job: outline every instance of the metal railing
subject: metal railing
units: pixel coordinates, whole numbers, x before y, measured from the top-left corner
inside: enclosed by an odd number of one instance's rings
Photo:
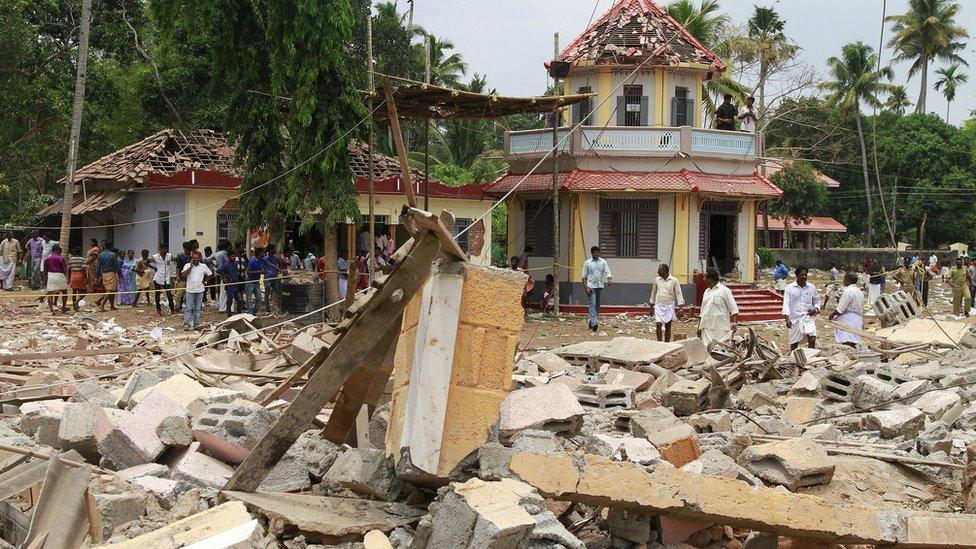
[[[603,155],[638,156],[669,156],[680,152],[694,157],[737,158],[756,158],[759,134],[688,127],[613,127],[583,126],[572,131],[571,137],[563,142],[560,152],[581,156],[593,151]],[[507,155],[528,157],[544,155],[552,146],[551,128],[510,132],[505,134],[505,150]],[[566,136],[570,129],[559,129],[559,141]]]

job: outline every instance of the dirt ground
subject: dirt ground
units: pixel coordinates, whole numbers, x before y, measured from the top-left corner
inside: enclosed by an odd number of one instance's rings
[[[144,302],[137,307],[118,305],[116,311],[99,312],[90,298],[78,313],[70,310],[66,313],[49,314],[46,303],[39,303],[38,298],[20,297],[29,291],[19,280],[12,294],[0,293],[0,316],[9,329],[26,325],[21,321],[34,319],[42,323],[49,319],[86,319],[102,322],[111,320],[123,329],[144,330],[160,327],[168,332],[181,330],[182,310],[175,315],[156,316],[154,307],[147,307]],[[620,336],[655,338],[653,318],[649,309],[646,315],[616,315],[602,317],[599,331],[595,333],[588,330],[586,316],[570,315],[541,318],[531,313],[527,316],[519,349],[528,350],[549,349],[580,341],[611,339]],[[740,323],[740,331],[751,327],[762,337],[776,343],[782,351],[788,348],[786,324],[778,320]],[[938,319],[951,312],[951,290],[938,279],[931,282],[929,309]],[[673,324],[673,338],[678,339],[695,337],[698,319],[685,317]],[[832,302],[817,320],[821,342],[833,342],[833,331],[826,325],[826,317],[836,303]],[[204,326],[220,321],[225,315],[216,311],[208,300],[202,315]],[[757,284],[761,287],[772,287],[772,280],[761,277]],[[828,280],[810,279],[823,292]],[[870,315],[866,317],[866,327],[870,328],[875,321]],[[888,283],[887,291],[896,291],[895,283]],[[164,300],[163,309],[168,309]]]

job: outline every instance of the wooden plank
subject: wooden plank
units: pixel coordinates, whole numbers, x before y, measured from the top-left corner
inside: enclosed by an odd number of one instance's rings
[[[413,219],[420,228],[426,229],[434,233],[438,238],[441,245],[441,250],[446,254],[451,255],[463,261],[467,261],[467,256],[464,251],[460,248],[450,231],[440,217],[436,216],[429,212],[411,207],[408,211]],[[453,228],[453,219],[452,217],[450,223]]]
[[[221,376],[229,376],[245,378],[259,378],[273,380],[286,380],[294,376],[292,375],[267,372],[258,372],[235,370],[216,368],[198,367],[199,372]],[[300,378],[303,376],[297,376]]]
[[[43,546],[49,549],[72,549],[81,546],[88,533],[89,524],[85,497],[92,472],[91,466],[79,467],[71,467],[58,460],[50,460],[41,493],[33,514],[26,542],[31,542],[46,533],[48,537]]]
[[[406,306],[429,277],[431,266],[440,249],[437,236],[425,231],[416,237],[409,253],[362,308],[335,342],[323,363],[314,372],[302,390],[259,442],[229,480],[224,489],[251,492],[256,490],[261,482],[301,433],[311,425],[314,418],[326,404],[332,400],[353,372],[369,363],[370,354],[375,354],[377,345],[382,342],[394,320],[401,317]]]
[[[204,542],[214,536],[245,524],[252,520],[243,503],[239,501],[229,501],[215,507],[169,524],[157,530],[117,543],[101,546],[102,549],[143,549],[148,547],[161,549],[190,546],[198,542]]]
[[[123,354],[134,353],[148,350],[143,347],[108,347],[110,348],[90,349],[34,353],[0,354],[0,363],[10,363],[15,361],[38,360],[61,358],[69,358],[110,354]]]
[[[388,113],[390,120],[390,128],[393,135],[396,150],[398,155],[398,159],[401,169],[401,177],[406,194],[408,204],[412,209],[417,206],[416,199],[413,187],[409,165],[401,131],[400,124],[392,94],[392,89],[389,78],[384,75],[383,82]],[[372,149],[369,154],[373,154]]]

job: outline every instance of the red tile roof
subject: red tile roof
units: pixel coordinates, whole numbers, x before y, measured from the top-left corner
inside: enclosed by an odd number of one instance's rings
[[[831,217],[825,216],[812,217],[809,223],[804,223],[795,219],[790,224],[790,230],[800,232],[835,232],[842,233],[846,232],[846,227],[838,221]],[[771,216],[769,218],[769,229],[782,231],[784,228],[784,223],[782,219]],[[757,227],[762,228],[763,224],[762,216],[757,214]]]
[[[709,65],[713,71],[723,72],[726,67],[719,57],[702,44],[689,32],[651,0],[617,0],[605,13],[578,36],[558,55],[557,60],[578,64],[582,62],[617,64],[641,62],[649,55],[661,59],[657,64],[674,65],[681,63],[698,63]]]
[[[756,197],[778,197],[783,193],[766,178],[757,173],[733,176],[692,172],[685,170],[674,172],[647,172],[591,171],[577,169],[559,174],[559,190],[571,192],[606,191],[646,191],[707,194],[729,196]],[[517,174],[507,174],[484,187],[486,194],[501,195],[517,187],[518,193],[546,191],[552,188],[551,174],[532,174],[528,176]]]
[[[792,163],[794,159],[784,158],[776,158],[765,161],[765,165],[766,172],[767,177],[771,177]],[[813,170],[815,175],[819,181],[829,188],[839,188],[841,183],[817,170]]]
[[[485,185],[477,184],[471,184],[459,186],[449,186],[433,178],[429,182],[429,194],[430,198],[482,200],[484,193]],[[392,194],[405,196],[400,175],[380,180],[374,180],[374,194],[390,195]],[[357,191],[363,195],[368,193],[368,179],[358,175],[356,179]],[[422,176],[413,180],[414,188],[419,201],[424,194],[424,185]]]

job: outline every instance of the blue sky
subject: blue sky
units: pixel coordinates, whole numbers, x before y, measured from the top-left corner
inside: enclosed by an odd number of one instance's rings
[[[612,0],[416,0],[414,21],[440,37],[452,40],[469,64],[469,71],[487,75],[489,83],[501,93],[509,95],[533,95],[545,90],[546,76],[542,63],[553,55],[553,32],[559,32],[561,44],[565,44],[584,30],[597,2],[597,17],[611,5]],[[838,55],[843,44],[860,39],[876,48],[879,40],[883,0],[786,0],[758,2],[747,0],[720,0],[721,8],[738,24],[744,23],[756,4],[775,7],[786,21],[786,33],[802,48],[801,57],[822,73],[826,67],[825,60],[831,55]],[[974,66],[963,69],[972,76],[969,82],[960,88],[950,110],[949,121],[957,124],[968,118],[970,110],[976,107],[976,38],[971,38],[962,56]],[[930,68],[927,110],[945,117],[946,101],[940,92],[934,90],[936,65]],[[919,91],[919,76],[907,81],[908,64],[894,65],[896,74],[895,83],[906,85],[910,99],[914,103]],[[958,23],[976,35],[976,0],[961,0],[962,9]],[[906,10],[907,0],[888,0],[888,14],[899,14]],[[882,61],[887,63],[894,53],[885,48]],[[885,42],[890,35],[890,25],[885,25]],[[406,0],[400,0],[402,9],[406,9]]]

